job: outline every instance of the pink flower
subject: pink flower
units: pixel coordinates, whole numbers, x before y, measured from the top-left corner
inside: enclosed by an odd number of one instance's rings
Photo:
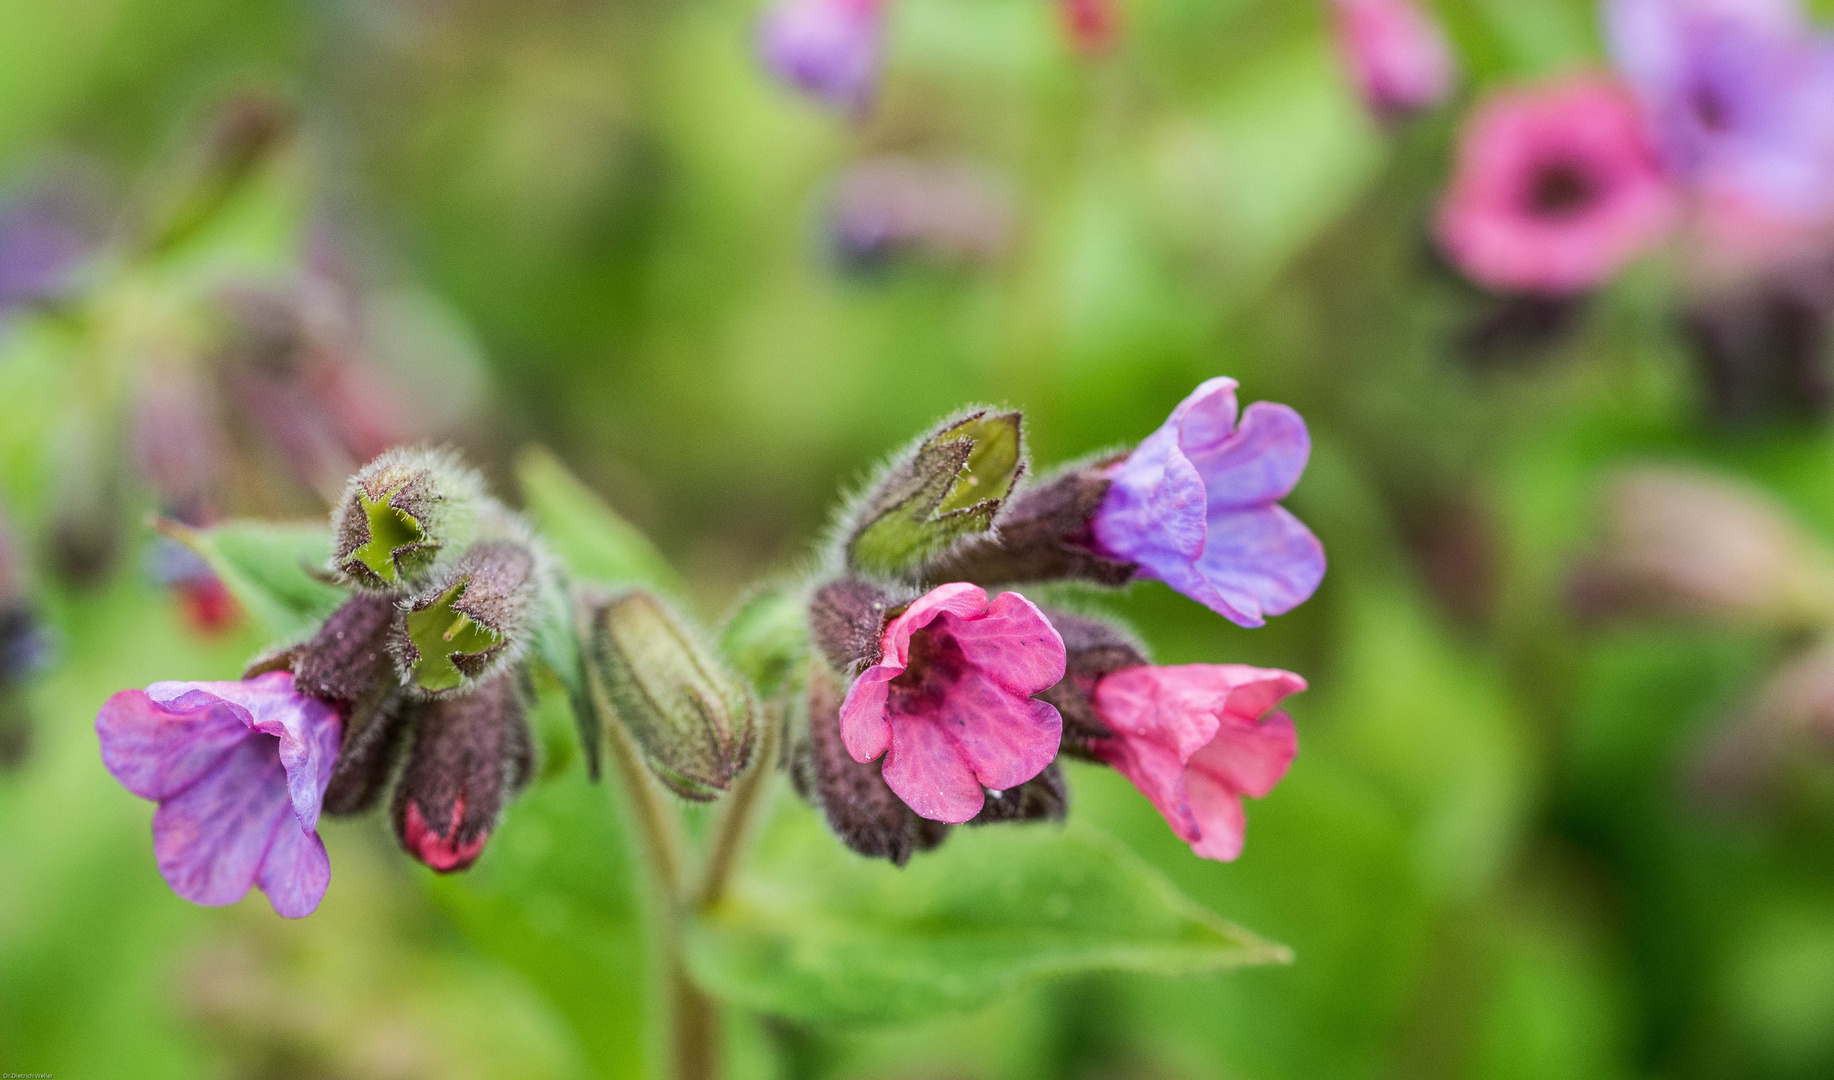
[[[1436,22],[1412,0],[1335,0],[1333,14],[1338,48],[1366,104],[1379,115],[1392,116],[1423,110],[1441,104],[1451,92],[1455,76],[1453,58],[1444,36]]]
[[[1055,759],[1061,741],[1062,721],[1056,708],[1031,696],[1054,685],[1065,675],[1066,653],[1061,637],[1034,605],[1015,592],[1002,593],[990,603],[983,588],[955,582],[932,590],[887,624],[881,636],[882,656],[850,686],[840,711],[841,738],[849,754],[862,764],[884,756],[883,779],[902,801],[923,818],[954,823],[967,822],[982,810],[985,788],[1002,791],[1032,779]]]
[[[1175,832],[1201,857],[1232,862],[1243,848],[1245,821],[1240,799],[1265,797],[1285,774],[1298,749],[1293,724],[1284,712],[1269,712],[1283,697],[1306,688],[1305,680],[1290,672],[1237,665],[1196,664],[1166,667],[1127,667],[1102,677],[1094,691],[1095,711],[1114,737],[1092,741],[1093,752],[1128,778],[1159,810]]]
[[[1481,105],[1467,123],[1460,142],[1455,173],[1438,213],[1438,235],[1446,255],[1477,282],[1494,289],[1558,296],[1574,294],[1599,285],[1664,234],[1675,218],[1676,200],[1632,100],[1618,84],[1601,76],[1581,75],[1550,84],[1497,94]]]
[[[763,16],[758,32],[758,47],[763,61],[781,80],[853,113],[865,113],[878,92],[882,63],[885,13],[882,0],[782,0]]]
[[[322,800],[340,746],[341,721],[331,704],[294,691],[290,672],[272,672],[244,682],[163,682],[113,695],[100,709],[96,725],[105,767],[130,792],[159,803],[153,819],[155,856],[161,874],[178,896],[201,905],[226,905],[240,900],[253,886],[264,890],[278,915],[302,918],[316,909],[328,886],[330,871],[325,848],[316,831]]]

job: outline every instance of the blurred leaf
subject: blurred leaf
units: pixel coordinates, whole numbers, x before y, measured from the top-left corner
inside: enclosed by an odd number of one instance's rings
[[[1172,976],[1290,960],[1290,952],[1227,922],[1182,896],[1163,876],[1111,839],[1089,827],[1011,827],[959,831],[937,850],[902,869],[847,853],[801,804],[785,804],[731,898],[694,922],[689,932],[689,962],[696,977],[714,993],[766,1014],[819,1023],[844,1024],[902,1020],[979,1005],[1035,978],[1114,969]]]
[[[529,447],[519,457],[516,470],[527,512],[574,577],[603,583],[644,582],[679,595],[683,582],[647,538],[568,471],[556,456],[541,447]]]
[[[767,700],[780,689],[808,654],[809,643],[801,590],[788,585],[778,585],[759,592],[746,601],[730,619],[720,636],[720,650],[738,672],[751,681],[761,699]]]
[[[248,521],[231,521],[206,528],[193,528],[165,519],[155,519],[154,526],[163,534],[185,545],[204,559],[239,603],[282,641],[305,637],[346,598],[345,591],[315,574],[330,549],[328,530],[320,524],[277,524]]]

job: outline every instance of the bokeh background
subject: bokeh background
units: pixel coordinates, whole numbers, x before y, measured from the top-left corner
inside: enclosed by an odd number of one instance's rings
[[[453,441],[501,481],[520,446],[542,442],[663,547],[713,621],[758,577],[794,571],[819,538],[835,495],[932,419],[970,400],[1022,406],[1034,460],[1045,465],[1146,435],[1199,380],[1220,373],[1308,418],[1315,456],[1290,505],[1323,539],[1332,567],[1315,600],[1259,630],[1242,630],[1156,584],[1113,599],[1165,662],[1246,662],[1302,672],[1313,688],[1291,702],[1302,750],[1286,782],[1250,809],[1247,853],[1234,865],[1198,861],[1117,774],[1075,766],[1073,812],[1113,831],[1208,907],[1296,950],[1294,965],[1180,980],[1105,975],[1045,983],[973,1015],[872,1031],[805,1032],[730,1018],[733,1076],[935,1080],[1231,1078],[1825,1077],[1834,1074],[1834,760],[1811,724],[1728,767],[1719,755],[1816,630],[1765,618],[1601,618],[1574,575],[1611,509],[1607,478],[1624,465],[1683,462],[1749,487],[1834,549],[1834,441],[1812,402],[1730,409],[1692,351],[1674,267],[1658,252],[1578,304],[1526,312],[1465,283],[1435,255],[1428,227],[1461,115],[1487,87],[1605,62],[1589,0],[1437,0],[1463,74],[1453,102],[1404,126],[1371,118],[1340,65],[1324,3],[1294,0],[1132,0],[1100,56],[1077,49],[1050,0],[904,0],[892,10],[887,82],[870,116],[846,118],[773,81],[754,55],[755,4],[730,0],[6,0],[0,3],[0,240],[0,294],[15,290],[0,333],[0,501],[12,539],[0,583],[38,612],[30,675],[6,683],[0,795],[0,1069],[68,1077],[281,1078],[639,1077],[656,1068],[635,887],[609,792],[588,786],[562,741],[470,875],[441,880],[401,857],[380,818],[328,823],[336,884],[317,915],[285,923],[257,896],[229,910],[189,907],[159,881],[147,843],[150,810],[101,769],[92,719],[109,692],[163,678],[231,678],[263,640],[143,519],[314,515],[351,465],[398,438]],[[957,216],[944,242],[862,254],[836,217],[862,161],[928,171]],[[32,276],[63,250],[89,253],[55,288]]]

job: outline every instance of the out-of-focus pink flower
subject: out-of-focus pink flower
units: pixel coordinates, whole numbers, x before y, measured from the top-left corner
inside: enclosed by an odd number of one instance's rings
[[[1333,0],[1335,34],[1339,51],[1367,106],[1380,116],[1393,117],[1428,109],[1443,103],[1453,88],[1456,72],[1451,50],[1437,22],[1413,0]]]
[[[1085,55],[1096,55],[1104,52],[1113,45],[1119,31],[1119,15],[1115,0],[1059,0],[1059,10],[1066,35],[1079,52]]]
[[[328,887],[330,868],[323,843],[316,831],[323,795],[339,750],[342,722],[331,704],[294,691],[291,673],[273,672],[242,682],[163,682],[115,694],[102,706],[96,722],[103,760],[110,773],[132,793],[160,803],[153,820],[155,854],[161,875],[180,897],[203,906],[236,903],[253,887],[263,889],[277,914],[296,919],[314,911]]]
[[[945,261],[965,263],[991,261],[1007,250],[1013,230],[1012,196],[997,179],[972,166],[960,163],[919,161],[889,156],[869,159],[849,168],[838,180],[834,193],[831,226],[836,247],[843,261],[857,267],[871,266],[906,251],[926,254]]]
[[[883,51],[884,0],[783,0],[765,15],[759,29],[759,49],[764,63],[784,81],[844,109],[863,113],[872,103],[878,91]]]
[[[1262,626],[1266,616],[1285,613],[1312,596],[1326,571],[1323,547],[1307,527],[1277,503],[1294,488],[1309,458],[1309,436],[1303,419],[1287,405],[1256,402],[1237,421],[1236,380],[1219,376],[1206,381],[1174,409],[1167,421],[1109,473],[1110,487],[1090,526],[1098,552],[1139,566],[1138,576],[1156,578],[1242,626]]]
[[[965,823],[981,811],[986,789],[1006,790],[1034,778],[1055,759],[1061,740],[1062,718],[1054,707],[1031,696],[1055,685],[1065,675],[1066,653],[1061,637],[1037,608],[1018,593],[1005,592],[989,603],[985,590],[968,583],[951,583],[932,590],[887,624],[881,636],[882,655],[850,687],[840,709],[841,736],[848,753],[859,763],[884,757],[882,776],[893,792],[920,816],[937,821]]]
[[[1264,798],[1285,774],[1297,751],[1296,733],[1287,714],[1271,711],[1284,697],[1307,688],[1303,678],[1285,671],[1236,665],[1195,664],[1165,667],[1133,666],[1102,676],[1094,691],[1095,712],[1114,735],[1092,742],[1093,752],[1128,778],[1156,806],[1178,836],[1201,857],[1231,862],[1242,852],[1245,824],[1241,798]]]
[[[1791,241],[1834,220],[1834,39],[1814,34],[1795,0],[1612,0],[1606,7],[1606,30],[1617,65],[1639,97],[1666,165],[1695,198],[1703,239],[1724,255],[1761,257],[1768,252],[1794,253]]]
[[[1438,212],[1438,237],[1446,256],[1474,280],[1492,289],[1557,296],[1579,293],[1603,283],[1666,232],[1675,220],[1677,201],[1631,99],[1616,82],[1589,74],[1491,96],[1468,119],[1459,145],[1455,172]]]

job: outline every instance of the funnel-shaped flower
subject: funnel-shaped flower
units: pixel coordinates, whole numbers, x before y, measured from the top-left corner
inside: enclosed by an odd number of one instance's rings
[[[1288,715],[1269,711],[1285,696],[1306,688],[1304,680],[1289,672],[1238,665],[1195,664],[1167,667],[1133,666],[1102,676],[1092,695],[1096,712],[1113,736],[1092,742],[1094,754],[1121,772],[1156,806],[1178,836],[1201,857],[1232,862],[1242,851],[1245,823],[1241,799],[1265,797],[1285,774],[1297,750],[1296,735]]]
[[[877,92],[883,53],[883,0],[784,0],[765,15],[759,29],[759,47],[763,60],[782,80],[848,111],[862,112],[869,107]]]
[[[899,798],[925,819],[966,823],[983,809],[984,789],[1005,790],[1034,778],[1056,758],[1063,726],[1057,709],[1032,696],[1058,683],[1065,671],[1064,642],[1036,607],[1017,593],[1005,592],[989,603],[984,589],[965,583],[951,583],[932,590],[887,624],[880,639],[881,655],[850,687],[840,710],[840,730],[847,752],[859,763],[884,757],[883,778]]]
[[[1392,117],[1427,109],[1442,103],[1451,92],[1455,71],[1450,49],[1437,23],[1413,0],[1334,0],[1334,24],[1338,48],[1367,106],[1380,116]]]
[[[115,694],[102,706],[96,722],[104,764],[121,784],[137,795],[160,803],[153,820],[155,854],[161,875],[178,895],[198,905],[226,905],[241,899],[252,886],[264,891],[277,914],[294,919],[312,913],[326,892],[331,868],[316,829],[323,795],[338,751],[341,721],[330,704],[296,692],[289,672],[272,672],[244,682],[163,682]]]
[[[1262,626],[1265,616],[1285,613],[1312,596],[1326,567],[1323,547],[1305,525],[1278,504],[1295,486],[1309,458],[1309,437],[1304,421],[1290,407],[1259,401],[1244,412],[1238,427],[1234,379],[1219,377],[1206,381],[1174,409],[1167,421],[1109,473],[1111,484],[1091,524],[1095,545],[1102,555],[1139,565],[1138,576],[1156,578],[1241,625]]]
[[[1454,175],[1438,212],[1438,242],[1450,260],[1474,280],[1491,289],[1559,296],[1575,294],[1600,285],[1666,232],[1674,219],[1677,202],[1631,98],[1618,84],[1598,76],[1582,75],[1551,84],[1496,94],[1474,111],[1462,132]]]

